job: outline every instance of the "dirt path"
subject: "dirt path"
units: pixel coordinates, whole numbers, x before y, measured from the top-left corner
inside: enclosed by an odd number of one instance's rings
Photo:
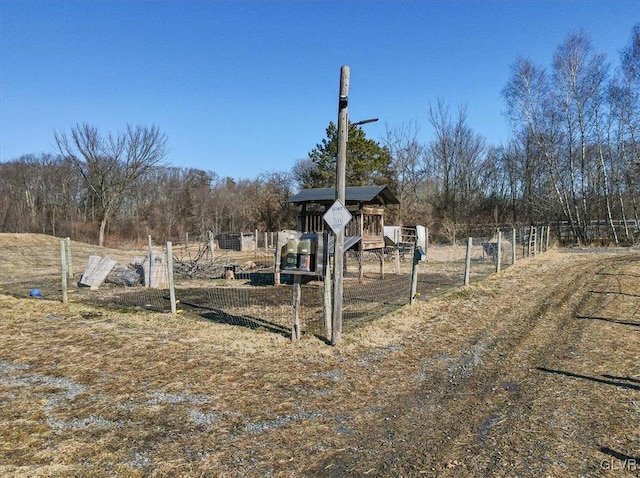
[[[422,361],[424,382],[420,389],[400,397],[378,414],[359,435],[352,448],[363,452],[337,454],[327,459],[317,471],[319,475],[416,476],[591,476],[613,470],[619,476],[640,474],[640,434],[635,425],[640,414],[640,371],[637,346],[640,327],[640,279],[637,257],[573,255],[533,265],[474,295],[481,304],[468,319],[479,321],[480,328],[461,323],[468,346],[456,354],[445,352],[429,354],[430,338],[418,339],[410,348],[418,347],[426,353]],[[633,369],[624,369],[609,352],[601,368],[614,367],[616,373],[598,374],[591,365],[598,363],[604,343],[602,336],[607,334],[612,347],[637,344],[635,350],[625,350],[637,360],[629,362]],[[612,318],[622,312],[632,313],[621,319]],[[620,401],[627,409],[621,415]]]

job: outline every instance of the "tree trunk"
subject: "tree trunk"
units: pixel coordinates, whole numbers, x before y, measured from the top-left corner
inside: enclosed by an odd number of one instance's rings
[[[107,222],[108,220],[106,214],[102,219],[100,223],[99,233],[98,246],[103,247],[104,247],[104,243],[105,233]]]

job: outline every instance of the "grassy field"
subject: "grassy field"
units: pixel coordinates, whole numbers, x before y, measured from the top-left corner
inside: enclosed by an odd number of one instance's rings
[[[0,295],[0,475],[5,476],[480,476],[639,476],[640,464],[640,253],[628,250],[555,250],[520,262],[500,274],[402,309],[349,332],[339,347],[330,347],[310,334],[293,344],[281,334],[207,321],[199,316],[117,311],[81,304]],[[10,242],[21,254],[0,253],[0,281],[25,270],[29,247],[41,247],[42,236],[0,235],[0,246]],[[30,264],[29,268],[45,271],[45,264]]]

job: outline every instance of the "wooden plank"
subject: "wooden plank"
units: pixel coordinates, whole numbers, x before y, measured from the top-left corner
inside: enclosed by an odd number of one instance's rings
[[[107,257],[101,258],[98,256],[90,256],[90,260],[79,284],[87,286],[94,290],[98,288],[104,281],[115,265],[116,261]],[[92,257],[97,257],[97,264],[94,258],[92,262]]]
[[[90,285],[86,283],[86,278],[89,272],[95,269],[99,263],[102,257],[95,255],[90,255],[88,259],[87,264],[79,282],[82,285]]]
[[[157,252],[153,251],[151,254],[146,256],[143,264],[143,268],[145,272],[145,278],[147,287],[161,289],[166,289],[168,286],[168,280],[164,254],[161,252]]]
[[[370,206],[363,206],[361,209],[362,214],[367,215],[375,215],[382,216],[384,213],[384,208],[380,207]]]

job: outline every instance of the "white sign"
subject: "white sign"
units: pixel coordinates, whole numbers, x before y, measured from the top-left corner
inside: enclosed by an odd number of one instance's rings
[[[336,234],[341,231],[352,218],[353,216],[343,204],[338,200],[336,200],[323,216],[324,220]]]

